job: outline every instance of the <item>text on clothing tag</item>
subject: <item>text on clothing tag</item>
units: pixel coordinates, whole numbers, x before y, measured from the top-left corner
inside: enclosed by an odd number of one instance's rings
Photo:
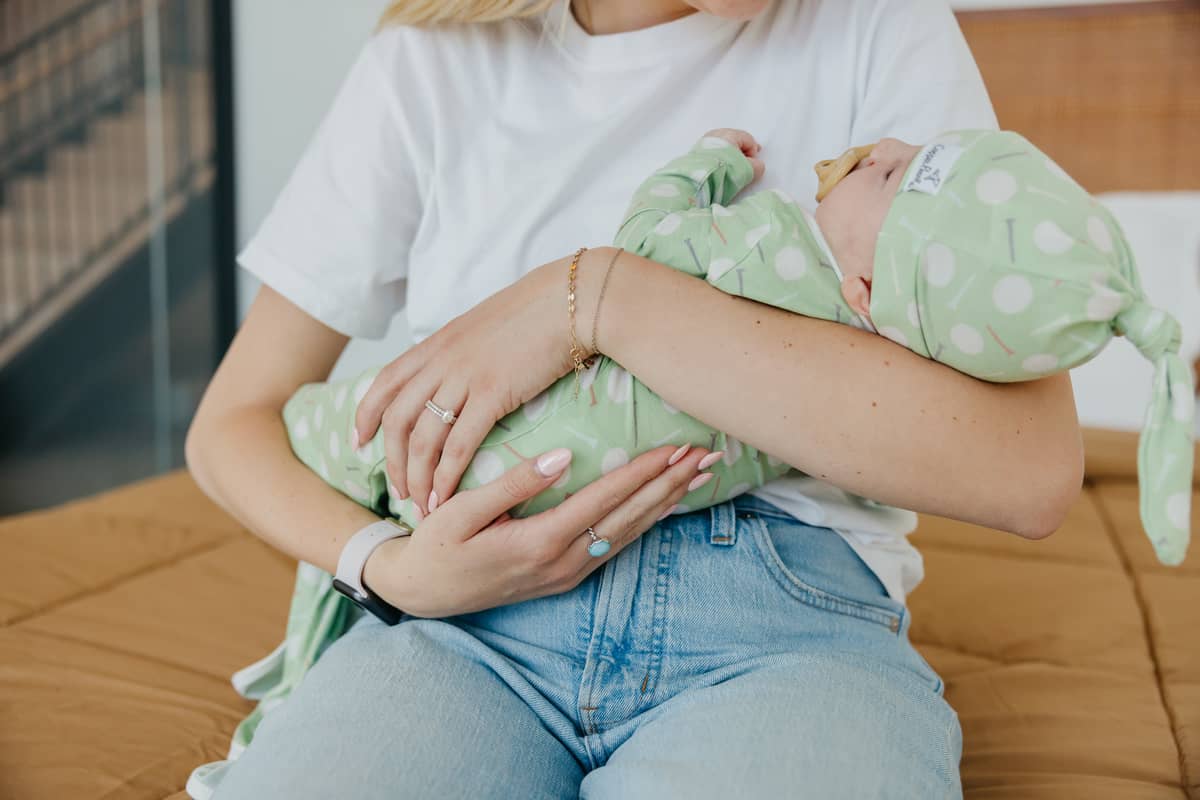
[[[964,147],[945,143],[932,143],[923,148],[914,159],[913,171],[902,191],[916,191],[932,195],[937,195],[954,165],[964,152]]]

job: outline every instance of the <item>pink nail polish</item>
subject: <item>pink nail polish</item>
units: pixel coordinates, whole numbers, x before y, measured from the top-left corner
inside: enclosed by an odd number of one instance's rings
[[[439,501],[436,491],[431,491],[429,498],[428,504],[428,509],[431,514],[434,511],[438,505]]]
[[[657,518],[656,522],[660,521],[668,516],[678,508],[678,504],[674,504],[665,511]]]
[[[403,499],[394,485],[388,481],[387,486],[388,493],[395,499],[399,500]]]
[[[562,472],[571,460],[572,454],[568,448],[557,448],[538,457],[535,463],[536,470],[544,477],[551,477]]]
[[[668,461],[668,465],[674,465],[681,459],[682,459],[691,448],[691,444],[685,444],[677,449],[671,456]]]
[[[414,517],[418,523],[424,519],[424,515],[420,508],[414,504],[412,511]]]
[[[688,486],[688,491],[691,492],[705,485],[714,477],[713,473],[702,473],[694,478]]]
[[[725,451],[719,451],[708,454],[697,465],[698,470],[703,470],[715,464],[723,455]]]
[[[350,440],[350,446],[351,450],[357,450],[359,447],[360,437],[356,427],[352,429]]]

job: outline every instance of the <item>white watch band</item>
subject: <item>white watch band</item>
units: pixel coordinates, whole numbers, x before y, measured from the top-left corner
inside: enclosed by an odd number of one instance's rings
[[[412,530],[407,526],[389,519],[384,519],[367,525],[351,537],[345,545],[340,555],[335,577],[365,598],[368,594],[362,584],[362,577],[366,561],[375,549],[384,542],[399,537],[411,535]]]

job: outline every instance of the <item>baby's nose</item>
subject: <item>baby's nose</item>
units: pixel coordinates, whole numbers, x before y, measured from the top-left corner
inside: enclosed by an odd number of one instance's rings
[[[903,143],[896,139],[892,138],[882,138],[876,145],[870,154],[870,158],[881,160],[885,159],[896,152],[899,148],[903,146]]]
[[[878,161],[894,161],[899,164],[907,164],[921,151],[920,147],[895,138],[884,138],[878,144],[876,149],[870,157]]]

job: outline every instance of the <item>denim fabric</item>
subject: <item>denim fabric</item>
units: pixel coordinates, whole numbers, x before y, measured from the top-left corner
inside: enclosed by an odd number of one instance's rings
[[[745,495],[712,508],[665,519],[567,593],[442,619],[406,618],[393,628],[366,616],[324,654],[290,699],[266,717],[247,751],[228,768],[216,795],[219,800],[247,798],[584,798],[612,800],[679,798],[961,798],[958,770],[962,739],[957,718],[942,696],[942,681],[908,642],[909,611],[893,600],[841,536],[826,528],[806,526],[765,500]]]

